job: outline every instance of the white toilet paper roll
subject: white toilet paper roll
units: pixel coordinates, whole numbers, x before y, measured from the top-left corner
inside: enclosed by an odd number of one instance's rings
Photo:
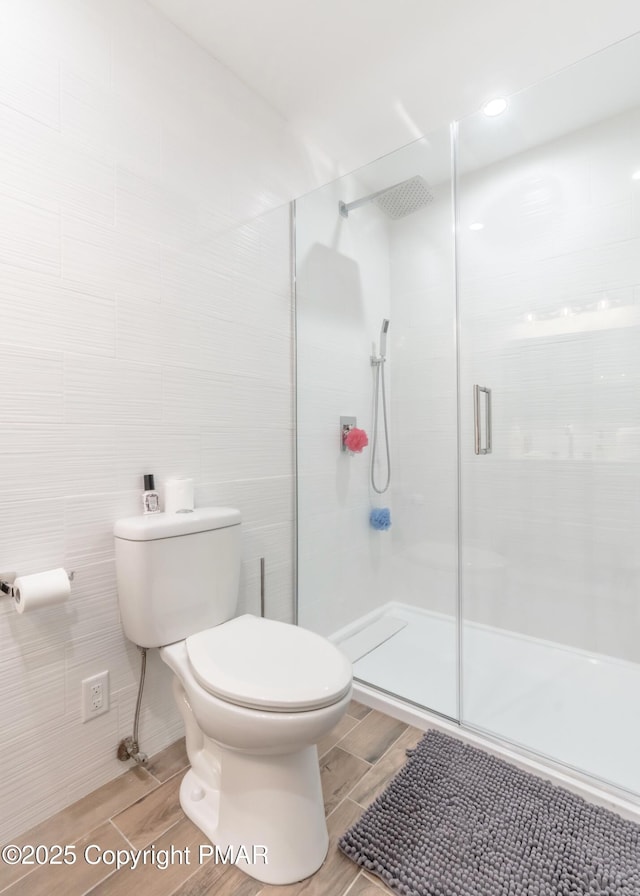
[[[193,479],[186,478],[184,479],[170,479],[166,481],[165,488],[165,513],[174,513],[184,511],[189,511],[194,509],[194,486]]]
[[[64,602],[70,595],[70,583],[68,575],[65,569],[60,568],[36,574],[17,577],[13,585],[15,606],[18,613],[23,613]]]

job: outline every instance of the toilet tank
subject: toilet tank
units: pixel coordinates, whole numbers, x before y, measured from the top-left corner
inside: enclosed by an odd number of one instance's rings
[[[116,571],[119,607],[124,632],[131,641],[142,647],[158,647],[179,641],[197,632],[220,624],[234,617],[237,606],[241,559],[240,546],[241,518],[239,510],[219,506],[215,508],[200,508],[188,513],[142,515],[117,521],[114,526]]]

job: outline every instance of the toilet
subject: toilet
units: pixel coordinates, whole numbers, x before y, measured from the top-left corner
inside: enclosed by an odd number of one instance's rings
[[[191,766],[180,787],[180,803],[185,813],[215,845],[218,861],[231,861],[255,879],[271,884],[290,884],[313,874],[324,861],[328,844],[316,743],[344,716],[352,694],[352,672],[350,662],[326,639],[299,627],[249,615],[236,616],[241,562],[241,515],[233,508],[199,508],[190,513],[150,514],[117,521],[114,528],[118,599],[125,636],[141,647],[159,647],[161,659],[174,671],[173,691],[185,725],[187,751]]]

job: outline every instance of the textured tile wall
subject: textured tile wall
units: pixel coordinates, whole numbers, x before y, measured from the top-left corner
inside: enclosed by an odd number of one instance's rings
[[[293,598],[292,366],[288,199],[310,187],[304,155],[282,120],[230,74],[139,0],[11,0],[0,5],[0,419],[3,435],[0,450],[0,569],[31,573],[63,565],[77,572],[69,605],[19,617],[6,599],[0,603],[0,722],[1,738],[0,841],[26,828],[124,770],[114,757],[118,739],[131,733],[140,658],[121,633],[116,600],[112,529],[115,518],[140,512],[141,475],[153,471],[159,486],[171,475],[195,478],[197,505],[221,503],[239,506],[245,518],[241,610],[259,607],[259,557],[267,560],[267,613],[274,618],[291,619]],[[173,703],[168,670],[152,655],[141,726],[141,746],[151,754],[181,735],[181,724]],[[109,668],[112,688],[110,712],[84,725],[80,721],[80,681]]]

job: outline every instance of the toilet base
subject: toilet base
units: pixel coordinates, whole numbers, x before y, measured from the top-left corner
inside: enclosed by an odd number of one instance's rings
[[[268,884],[292,884],[315,873],[323,863],[328,849],[328,837],[316,744],[342,719],[351,698],[351,689],[335,704],[310,711],[286,713],[256,710],[222,701],[206,691],[193,679],[184,641],[161,648],[161,658],[174,670],[173,689],[177,704],[185,724],[186,748],[191,768],[183,780],[180,792],[180,803],[186,815],[217,847],[212,860],[231,862],[253,878]]]
[[[321,790],[316,746],[282,756],[252,756],[223,749],[218,757],[221,761],[221,777],[225,783],[224,793],[204,782],[192,769],[185,776],[180,787],[180,803],[186,815],[215,845],[212,851],[203,855],[220,864],[234,864],[251,877],[268,884],[290,884],[310,876],[322,865],[328,849],[328,837]]]

